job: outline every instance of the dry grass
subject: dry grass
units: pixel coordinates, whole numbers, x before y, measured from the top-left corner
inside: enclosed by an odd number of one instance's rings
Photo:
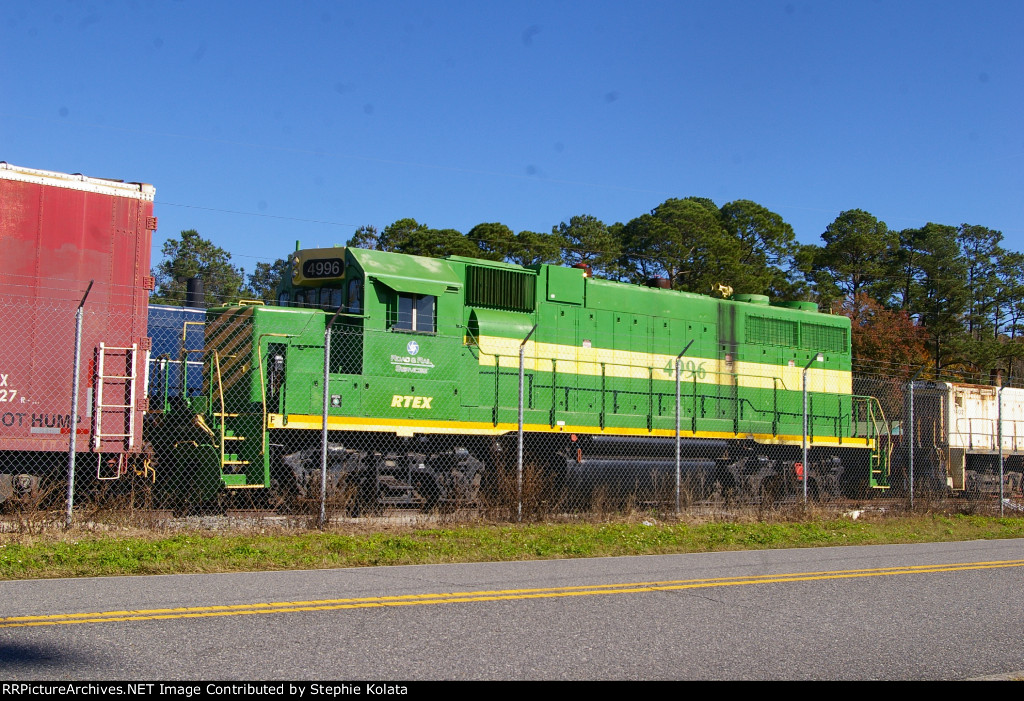
[[[678,553],[729,550],[929,542],[1024,537],[1024,519],[959,514],[911,513],[893,507],[843,510],[834,506],[804,507],[802,503],[776,506],[770,513],[754,505],[686,512],[679,517],[650,509],[615,513],[563,513],[524,523],[485,519],[480,513],[426,514],[393,511],[382,517],[335,517],[324,530],[311,529],[309,522],[293,517],[255,515],[231,519],[221,516],[196,516],[145,521],[137,511],[132,519],[123,514],[98,514],[96,520],[80,520],[70,529],[62,528],[61,514],[52,512],[31,522],[7,516],[0,538],[0,579],[293,569]]]
[[[675,514],[675,488],[664,485],[643,500],[625,492],[596,488],[572,495],[535,464],[526,464],[521,483],[514,469],[495,472],[498,478],[483,485],[479,503],[472,508],[440,509],[430,513],[393,509],[383,513],[355,513],[353,488],[333,489],[328,502],[326,528],[319,529],[319,500],[312,499],[283,504],[289,515],[257,510],[181,515],[155,508],[146,485],[94,494],[76,507],[74,526],[65,529],[63,509],[45,508],[61,501],[61,495],[43,494],[8,504],[0,519],[0,579],[135,574],[264,570],[673,553],[724,550],[902,543],[1024,537],[1024,510],[1008,509],[1006,518],[1000,518],[998,499],[917,498],[912,511],[906,498],[857,503],[804,503],[793,498],[738,501],[699,485],[683,485],[680,514]]]

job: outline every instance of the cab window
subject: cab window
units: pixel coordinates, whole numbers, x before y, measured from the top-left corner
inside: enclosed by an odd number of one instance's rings
[[[335,288],[320,288],[320,304],[321,308],[327,311],[335,311],[341,307],[342,295],[342,290]]]
[[[354,314],[362,314],[362,279],[354,278],[349,281],[348,290],[348,312]]]
[[[430,295],[419,295],[399,292],[397,296],[397,314],[392,325],[393,329],[398,330],[425,333],[434,333],[436,329],[436,296]]]

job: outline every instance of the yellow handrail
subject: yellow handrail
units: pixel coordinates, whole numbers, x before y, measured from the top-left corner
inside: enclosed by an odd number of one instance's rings
[[[886,445],[886,452],[887,464],[891,464],[891,455],[894,448],[888,421],[887,422],[884,411],[879,401],[876,397],[865,397],[870,421],[873,426],[876,439],[881,436],[883,432],[879,427],[879,422],[872,407],[877,405],[878,413],[881,417],[881,424],[884,428],[884,433],[887,438]]]
[[[225,463],[225,428],[226,408],[224,400],[222,381],[219,359],[219,351],[215,348],[213,352],[214,366],[220,403],[220,420],[219,424],[220,438],[220,463],[222,471]]]

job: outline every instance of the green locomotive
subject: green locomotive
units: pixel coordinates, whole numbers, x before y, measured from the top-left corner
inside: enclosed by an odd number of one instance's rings
[[[277,499],[319,495],[324,404],[327,397],[328,467],[331,488],[348,490],[359,509],[401,504],[431,507],[472,501],[516,464],[521,409],[525,462],[564,489],[592,495],[597,490],[653,493],[680,464],[692,494],[705,497],[713,493],[762,496],[808,491],[831,497],[848,488],[887,488],[889,444],[879,432],[884,423],[876,400],[852,395],[850,323],[845,317],[820,314],[812,302],[772,302],[757,294],[725,299],[592,278],[586,269],[542,265],[525,267],[462,257],[437,259],[350,248],[296,250],[275,306],[244,303],[208,310],[204,349],[204,392],[163,424],[161,479],[173,488],[210,497],[225,490],[261,490]],[[325,335],[330,327],[328,386],[324,388]]]

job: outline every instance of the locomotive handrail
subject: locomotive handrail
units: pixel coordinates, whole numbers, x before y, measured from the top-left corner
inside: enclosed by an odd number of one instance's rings
[[[955,419],[955,424],[950,432],[950,437],[956,436],[962,440],[966,437],[967,446],[961,446],[969,449],[994,451],[999,449],[1016,451],[1021,449],[1020,435],[1019,428],[1024,421],[1017,419],[1004,418],[1002,421],[1004,428],[1001,447],[998,438],[998,419],[982,417],[963,417]],[[968,430],[960,430],[965,422]],[[1013,431],[1007,432],[1006,427],[1011,427]],[[976,427],[976,423],[981,426]]]
[[[202,352],[205,348],[191,349],[186,347],[187,333],[189,326],[198,326],[205,330],[206,322],[199,322],[185,321],[182,326],[181,355],[185,356],[190,353],[195,352]]]
[[[339,311],[331,316],[342,317],[349,317],[363,319],[369,316],[365,313],[343,312]],[[325,315],[329,313],[329,311],[325,311]]]
[[[851,395],[855,401],[859,400],[863,402],[868,412],[868,419],[874,430],[874,436],[879,438],[883,435],[883,431],[879,427],[879,421],[875,414],[873,406],[877,406],[878,412],[881,417],[881,426],[884,427],[884,434],[887,439],[887,457],[891,458],[893,448],[891,432],[883,409],[879,400],[875,397],[863,395]]]
[[[991,438],[992,430],[979,431],[975,432],[975,421],[983,421],[987,422],[991,420],[987,419],[968,417],[957,417],[955,420],[955,430],[950,434],[959,437],[961,441],[965,441],[968,449],[980,448],[981,446],[975,445],[976,441],[975,436],[977,432],[978,437]],[[965,423],[966,425],[966,430],[962,430]]]
[[[166,369],[166,364],[172,362],[170,353],[164,353],[150,358],[150,364],[156,362],[157,366],[163,374],[162,381],[162,399],[160,412],[165,412],[168,410],[169,394],[169,374]],[[165,361],[165,365],[161,367],[159,361]],[[153,394],[152,384],[148,394]],[[157,394],[156,396],[160,396],[160,390],[156,390]],[[151,413],[157,410],[150,409]]]
[[[537,372],[550,374],[549,381],[537,386],[550,392],[549,424],[555,425],[560,399],[564,394],[565,406],[570,406],[569,397],[587,392],[599,394],[598,425],[606,429],[607,411],[618,414],[619,396],[632,396],[641,401],[647,400],[647,410],[630,416],[648,416],[648,430],[655,417],[663,416],[661,399],[675,394],[660,389],[667,381],[656,376],[665,369],[659,364],[623,362],[598,358],[594,360],[577,360],[546,353],[531,353],[533,367],[525,372],[525,378],[531,383]],[[784,378],[777,375],[731,372],[701,368],[701,372],[691,371],[691,376],[681,381],[691,386],[684,394],[688,416],[682,415],[695,433],[702,418],[708,418],[703,407],[703,401],[728,400],[734,403],[736,411],[732,419],[735,431],[739,432],[739,422],[760,421],[771,424],[770,433],[777,436],[784,419],[802,416],[800,412],[787,410],[782,392],[792,392]],[[598,367],[599,387],[560,387],[563,361]],[[510,356],[494,353],[495,390],[492,421],[496,422],[501,406],[497,388],[502,367],[511,367]],[[826,420],[835,425],[830,430],[839,438],[849,434],[842,426],[843,413],[834,414],[811,410],[816,420]],[[758,404],[756,399],[735,395],[735,387],[760,386],[771,393],[771,397],[760,397],[766,404]],[[606,388],[605,378],[612,375],[628,377],[643,383],[643,387],[637,385],[634,389]],[[879,426],[878,411],[872,408],[871,419],[876,434],[884,433]],[[606,396],[612,398],[611,405],[606,404]],[[534,408],[531,400],[525,408]],[[620,370],[609,372],[613,367]]]
[[[195,414],[193,420],[193,424],[205,432],[209,435],[211,439],[215,439],[215,435],[213,430],[208,426],[205,420],[201,414]]]
[[[213,349],[213,370],[216,376],[216,380],[220,403],[220,419],[219,423],[220,429],[220,464],[223,469],[225,457],[225,442],[224,438],[225,434],[225,423],[226,407],[224,401],[222,380],[219,360],[220,356],[218,349]]]
[[[262,340],[267,337],[292,338],[297,334],[267,333],[263,333],[258,336],[256,346],[258,375],[260,379],[262,415],[262,425],[265,430],[268,426],[267,419],[266,394],[266,385],[262,359]]]
[[[879,410],[882,414],[883,425],[886,431],[886,437],[884,475],[880,471],[881,481],[885,484],[879,484],[874,486],[889,487],[889,474],[892,464],[892,455],[895,447],[893,442],[889,423],[885,418],[884,411],[876,398],[872,398],[879,405]]]

